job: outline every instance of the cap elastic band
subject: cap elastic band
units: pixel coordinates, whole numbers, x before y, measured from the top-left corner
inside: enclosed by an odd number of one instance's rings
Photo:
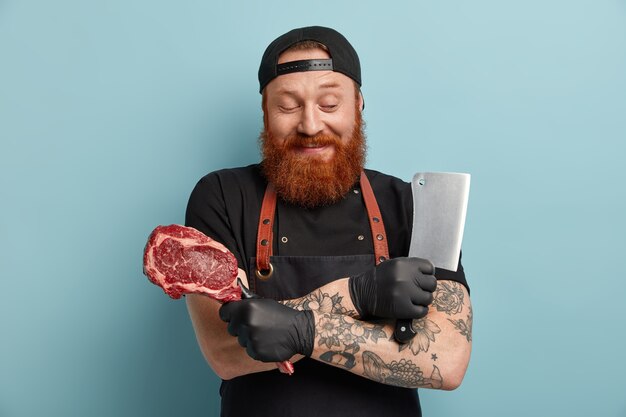
[[[315,60],[303,60],[287,62],[282,64],[277,64],[276,69],[277,75],[281,75],[295,72],[310,71],[328,70],[332,71],[333,69],[332,59],[319,59]]]

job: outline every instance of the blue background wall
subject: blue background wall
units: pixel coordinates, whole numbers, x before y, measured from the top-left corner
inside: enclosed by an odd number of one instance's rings
[[[318,23],[338,28],[352,41],[362,59],[370,167],[408,179],[417,171],[464,171],[474,174],[463,255],[475,309],[473,358],[463,386],[455,392],[421,391],[426,415],[513,416],[626,416],[624,381],[626,367],[624,243],[626,202],[623,168],[626,133],[626,4],[623,0],[429,1],[362,2],[204,1],[34,1],[0,0],[0,416],[215,416],[218,412],[218,381],[200,355],[183,301],[171,301],[141,275],[141,254],[147,235],[157,224],[182,223],[188,195],[197,180],[208,171],[256,162],[261,115],[256,73],[262,50],[274,37],[294,27]]]

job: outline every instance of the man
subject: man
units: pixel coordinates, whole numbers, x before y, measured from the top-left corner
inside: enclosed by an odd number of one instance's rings
[[[260,165],[217,171],[202,178],[191,195],[185,222],[229,247],[239,261],[239,275],[259,297],[223,305],[202,296],[188,295],[187,302],[199,344],[210,366],[223,380],[221,390],[223,416],[421,416],[417,388],[454,389],[461,383],[470,357],[472,312],[462,265],[457,272],[437,270],[426,260],[407,258],[413,212],[410,186],[404,181],[364,168],[365,146],[361,114],[363,109],[360,66],[356,52],[343,36],[330,28],[308,27],[287,32],[269,45],[262,58],[259,75],[264,121],[261,143],[263,160]],[[392,337],[397,318],[412,319],[416,337],[406,344],[400,344]],[[279,372],[275,363],[290,359],[295,365],[295,373],[290,377]]]

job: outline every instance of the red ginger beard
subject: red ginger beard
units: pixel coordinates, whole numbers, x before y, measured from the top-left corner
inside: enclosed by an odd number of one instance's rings
[[[260,141],[263,158],[261,169],[267,180],[274,185],[277,195],[289,203],[309,209],[333,204],[341,200],[358,180],[365,163],[366,151],[364,128],[361,113],[357,108],[354,129],[349,142],[344,144],[337,135],[318,135],[311,137],[299,134],[295,134],[285,139],[282,144],[277,144],[267,126],[267,120],[264,116],[264,128],[260,136]],[[294,151],[302,143],[320,145],[334,145],[335,152],[330,161],[323,161],[319,157],[301,155]]]

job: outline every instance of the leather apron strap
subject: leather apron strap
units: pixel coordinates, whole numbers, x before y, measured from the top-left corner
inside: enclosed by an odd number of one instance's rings
[[[272,184],[268,184],[264,196],[260,214],[257,237],[256,264],[256,275],[259,279],[264,280],[269,279],[273,273],[273,267],[269,260],[272,255],[273,241],[273,228],[277,198],[275,190]],[[360,178],[361,189],[367,212],[371,230],[374,248],[375,260],[376,265],[388,259],[389,255],[387,240],[383,219],[370,183],[364,172],[362,170]]]
[[[386,234],[382,216],[371,185],[364,172],[362,170],[360,179],[361,189],[369,219],[373,242],[375,255],[375,263],[377,265],[386,260],[389,259],[389,253]]]
[[[258,228],[257,239],[256,262],[256,274],[259,279],[267,279],[273,274],[273,267],[269,260],[272,255],[273,233],[273,227],[275,215],[276,203],[276,193],[272,184],[268,183],[264,196],[261,209]]]

